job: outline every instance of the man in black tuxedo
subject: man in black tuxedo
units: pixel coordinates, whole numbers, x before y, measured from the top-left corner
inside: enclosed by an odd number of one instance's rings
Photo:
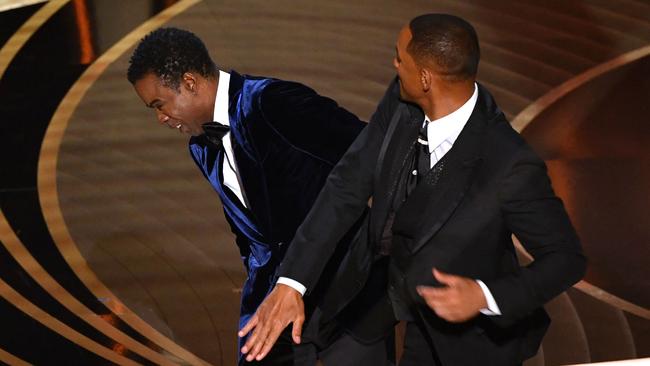
[[[474,28],[461,18],[444,14],[428,14],[414,18],[399,34],[394,62],[398,77],[389,87],[371,121],[331,173],[314,206],[299,229],[280,269],[280,275],[295,280],[311,290],[337,241],[372,198],[366,244],[353,247],[337,279],[338,290],[325,308],[343,315],[352,334],[369,339],[385,334],[397,319],[407,321],[404,352],[400,365],[517,365],[535,354],[550,321],[541,306],[579,280],[585,272],[585,260],[577,236],[560,200],[555,196],[544,163],[512,128],[486,89],[475,82],[479,58],[478,40]],[[253,333],[241,351],[260,360],[267,354],[280,331],[293,321],[293,335],[300,334],[301,296],[291,288],[278,283],[240,334]],[[515,234],[536,261],[525,267],[519,267],[511,235]]]
[[[277,277],[276,271],[297,228],[311,207],[331,170],[366,124],[332,100],[299,83],[264,77],[257,77],[219,70],[211,59],[203,42],[191,32],[174,28],[161,28],[147,35],[136,48],[131,58],[127,77],[147,107],[154,109],[160,124],[190,135],[189,148],[192,158],[220,197],[226,218],[235,236],[248,275],[242,290],[240,328],[245,324],[274,285]],[[323,328],[318,322],[312,320],[310,347],[294,347],[287,332],[269,357],[258,365],[313,365],[316,361],[316,350],[326,365],[356,365],[348,350],[379,365],[388,357],[380,355],[383,345],[367,346],[351,339],[332,345],[328,341],[341,332],[334,322]],[[319,311],[313,310],[322,291],[311,291],[311,300],[307,307],[317,319]],[[342,239],[338,247],[339,253],[344,253],[356,229],[354,224],[349,236]],[[278,282],[292,284],[291,280],[281,277]],[[327,288],[328,280],[319,283],[323,291]],[[239,364],[249,364],[240,354]],[[338,264],[335,258],[331,263],[332,269]]]

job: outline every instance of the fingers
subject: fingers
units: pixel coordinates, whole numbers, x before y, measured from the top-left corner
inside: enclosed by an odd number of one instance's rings
[[[247,354],[246,360],[249,362],[253,361],[255,359],[260,360],[264,357],[260,353],[265,343],[269,341],[268,337],[272,330],[268,327],[262,327],[262,329],[256,330],[251,337],[252,338],[248,340],[252,342],[252,348]],[[274,340],[271,345],[276,341]],[[244,353],[243,350],[242,348],[242,353]]]
[[[245,354],[251,354],[257,347],[259,350],[258,343],[258,339],[264,339],[264,335],[269,332],[267,325],[263,323],[255,328],[253,332],[247,340],[245,344],[241,349],[241,352]]]
[[[426,303],[429,308],[435,312],[437,316],[450,322],[461,322],[466,321],[479,314],[483,298],[482,291],[478,285],[474,280],[464,277],[445,273],[434,268],[432,272],[437,281],[446,286],[440,287],[418,286],[416,290]],[[473,287],[478,287],[479,296],[474,293],[478,292]],[[478,297],[479,301],[474,300]]]
[[[422,286],[418,286],[417,289],[418,294],[422,297],[429,308],[438,316],[443,319],[450,321],[454,318],[452,313],[454,308],[455,307],[450,305],[450,297],[446,294],[449,293],[449,289],[445,288],[444,289]]]
[[[249,320],[246,324],[238,333],[238,337],[243,337],[249,333],[258,323],[259,322],[259,318],[256,312]]]
[[[419,295],[424,299],[428,306],[434,310],[439,307],[445,305],[449,302],[449,298],[448,294],[450,289],[444,288],[438,288],[426,286],[418,286],[416,289]]]
[[[273,346],[276,342],[283,330],[284,330],[285,326],[281,325],[277,322],[278,326],[274,327],[267,336],[263,344],[264,345],[260,347],[260,351],[255,357],[258,362],[263,359],[270,351]]]
[[[292,337],[296,343],[300,343],[300,336],[304,320],[304,306],[301,295],[297,291],[279,284],[271,293],[259,307],[256,313],[238,334],[242,336],[249,334],[249,338],[241,349],[242,353],[247,355],[245,360],[250,361],[256,360],[261,361],[269,352],[279,337],[282,332],[290,323],[294,323]]]
[[[438,270],[434,267],[432,271],[435,279],[439,282],[446,285],[451,286],[455,286],[458,281],[459,277],[454,275],[448,274]]]
[[[449,292],[449,288],[439,288],[428,286],[417,286],[416,289],[419,295],[423,297],[430,298],[441,298],[445,296],[445,294]]]
[[[292,338],[295,344],[300,344],[301,340],[302,326],[303,328],[304,320],[305,320],[304,316],[301,316],[294,320],[292,330]]]

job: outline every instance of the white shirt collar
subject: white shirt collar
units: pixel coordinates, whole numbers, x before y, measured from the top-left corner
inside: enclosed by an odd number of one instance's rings
[[[226,72],[219,70],[219,78],[215,102],[213,116],[213,120],[222,124],[229,126],[229,116],[228,112],[229,96],[229,88],[230,74]]]
[[[478,91],[477,84],[474,82],[474,91],[471,97],[459,108],[453,112],[436,120],[432,121],[425,115],[425,121],[428,121],[427,132],[428,144],[430,152],[433,152],[433,150],[446,140],[453,144],[469,119],[476,105],[478,96]]]

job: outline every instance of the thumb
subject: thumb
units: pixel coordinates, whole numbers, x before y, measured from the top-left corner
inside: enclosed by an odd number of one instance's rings
[[[435,268],[433,268],[433,274],[436,280],[441,283],[449,286],[453,286],[456,282],[456,276],[440,271]]]
[[[293,322],[292,331],[292,338],[294,342],[294,343],[299,344],[301,343],[301,337],[302,329],[304,321],[304,317],[300,317]]]

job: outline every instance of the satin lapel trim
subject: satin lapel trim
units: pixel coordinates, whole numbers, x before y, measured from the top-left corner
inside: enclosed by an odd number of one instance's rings
[[[377,162],[379,170],[379,174],[375,174],[375,193],[373,196],[373,211],[375,212],[374,219],[371,214],[371,226],[370,233],[373,233],[373,242],[376,242],[381,233],[389,212],[392,202],[392,197],[401,171],[419,130],[419,125],[416,120],[418,116],[415,112],[415,107],[400,103],[395,113],[404,114],[400,118],[396,126],[392,131],[388,131],[384,141],[388,141],[380,153],[380,158]]]

